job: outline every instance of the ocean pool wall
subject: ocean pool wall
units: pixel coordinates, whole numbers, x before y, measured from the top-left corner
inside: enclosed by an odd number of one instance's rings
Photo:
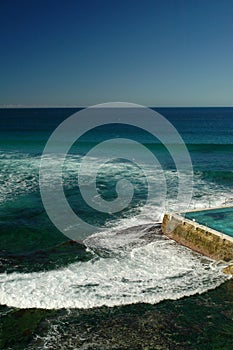
[[[233,237],[227,235],[188,219],[181,215],[176,213],[165,213],[162,224],[162,231],[166,236],[191,249],[216,260],[222,260],[228,262],[233,260]]]

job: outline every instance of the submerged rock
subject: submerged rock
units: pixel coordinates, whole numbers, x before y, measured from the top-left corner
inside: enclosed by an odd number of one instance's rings
[[[32,252],[25,254],[12,254],[8,252],[0,251],[0,272],[3,273],[5,272],[10,273],[17,271],[27,273],[31,272],[46,271],[65,266],[78,261],[87,261],[92,258],[92,254],[86,250],[85,245],[75,241],[67,241],[46,249],[36,250]]]

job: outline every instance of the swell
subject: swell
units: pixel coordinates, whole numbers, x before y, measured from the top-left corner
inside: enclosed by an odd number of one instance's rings
[[[232,185],[233,181],[233,171],[217,170],[206,170],[204,171],[200,171],[195,173],[204,180],[211,181],[218,183],[222,185]]]
[[[217,152],[215,151],[224,152],[232,152],[233,150],[233,144],[227,143],[186,143],[186,145],[188,149],[190,152],[194,151],[202,153],[205,152]]]

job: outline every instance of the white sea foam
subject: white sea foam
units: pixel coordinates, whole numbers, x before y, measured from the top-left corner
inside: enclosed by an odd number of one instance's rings
[[[38,187],[38,169],[40,157],[32,157],[26,154],[16,153],[10,153],[8,154],[0,154],[0,165],[1,169],[0,176],[0,203],[2,203],[13,200],[19,195],[29,193],[35,191]]]
[[[19,195],[28,193],[38,191],[39,187],[38,180],[38,175],[40,164],[40,156],[31,156],[27,154],[13,153],[8,154],[0,153],[0,165],[1,169],[0,176],[0,203],[13,200]],[[199,173],[194,176],[194,185],[193,198],[190,204],[190,209],[197,208],[202,208],[220,205],[232,199],[232,195],[229,191],[229,189],[215,183],[204,180]],[[103,163],[103,174],[100,173],[100,178],[106,181],[111,177],[118,181],[121,178],[128,178],[134,181],[134,185],[136,189],[145,185],[145,179],[136,183],[140,176],[139,169],[127,164],[110,162],[108,163]],[[78,155],[68,155],[67,159],[64,165],[64,172],[63,176],[64,182],[64,186],[69,189],[77,187],[77,179],[80,162],[82,158]],[[171,198],[176,195],[177,175],[175,171],[164,169],[164,173],[167,180],[167,204],[166,206],[168,210],[177,210],[177,203]],[[144,164],[149,176],[149,181],[159,188],[160,172],[159,168],[156,174],[155,168],[150,168],[150,164]],[[48,186],[52,187],[51,174],[51,170],[59,159],[59,155],[49,157],[49,165]],[[87,176],[87,180],[92,177],[92,172],[99,163],[104,161],[99,159],[90,158],[90,172]],[[156,203],[151,203],[156,213],[156,204],[161,213],[156,215],[156,219],[162,216],[160,205]],[[143,212],[146,218],[151,208],[150,205]],[[183,174],[184,177],[187,176],[187,182],[189,174]]]
[[[91,261],[76,263],[62,269],[45,272],[0,274],[0,303],[23,308],[31,307],[50,308],[87,308],[105,305],[112,306],[140,302],[156,303],[165,299],[176,299],[181,297],[203,292],[219,285],[228,278],[221,273],[222,267],[210,260],[202,257],[171,241],[155,237],[155,241],[149,243],[141,240],[144,231],[137,230],[120,235],[116,233],[130,227],[153,222],[161,221],[163,214],[159,205],[156,201],[139,208],[136,216],[130,215],[108,225],[103,232],[88,238],[85,243],[92,249],[103,249],[111,252],[106,256],[96,256]],[[1,159],[2,166],[0,196],[3,202],[20,194],[38,190],[38,170],[40,162],[40,157],[27,157],[26,160],[20,157],[16,159],[7,158]],[[208,182],[196,175],[194,179],[194,196],[189,209],[220,205],[230,196],[229,191],[217,184]],[[80,157],[69,156],[65,165],[64,183],[69,188],[76,186],[76,172]],[[176,172],[169,170],[164,170],[168,183],[168,199],[167,210],[177,210],[172,191],[177,180]],[[106,176],[120,170],[121,164],[105,164],[104,172]],[[138,170],[133,171],[126,166],[124,174],[138,178]],[[157,178],[155,174],[151,171],[152,180]],[[51,164],[57,159],[51,159]]]
[[[0,303],[15,307],[28,308],[90,308],[105,305],[110,306],[121,305],[140,302],[157,303],[165,299],[176,299],[197,293],[201,293],[209,289],[214,288],[229,278],[221,272],[222,267],[212,261],[197,254],[169,240],[159,238],[153,242],[127,249],[122,254],[106,257],[96,257],[91,261],[72,264],[68,267],[53,271],[33,273],[13,273],[0,275]]]

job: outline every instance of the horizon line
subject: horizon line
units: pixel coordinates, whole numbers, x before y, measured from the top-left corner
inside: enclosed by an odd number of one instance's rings
[[[27,109],[34,108],[80,108],[84,109],[85,108],[92,107],[99,104],[85,106],[81,105],[80,106],[76,105],[30,105],[12,104],[2,104],[4,105],[0,105],[0,109],[6,109],[23,108]],[[142,105],[143,107],[152,108],[233,108],[233,104],[232,106],[228,105],[209,105],[205,106],[199,105],[201,106],[196,105],[190,106],[192,105],[185,106],[187,105],[171,106],[173,105],[166,106],[162,105],[150,106]]]

